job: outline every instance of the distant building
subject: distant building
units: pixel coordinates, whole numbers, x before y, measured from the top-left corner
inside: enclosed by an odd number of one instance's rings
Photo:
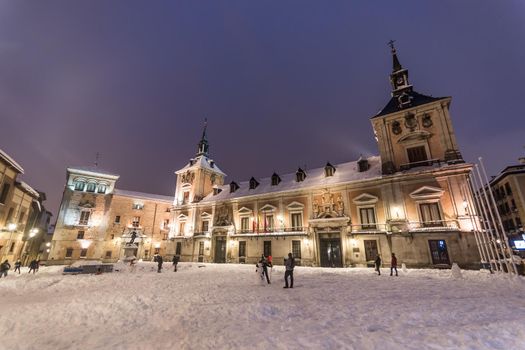
[[[301,169],[289,174],[274,174],[263,178],[255,176],[247,181],[225,183],[226,175],[209,156],[209,144],[205,127],[195,155],[177,174],[175,198],[129,192],[114,189],[118,176],[96,169],[68,168],[67,182],[54,236],[50,258],[59,264],[83,258],[112,261],[133,255],[147,260],[156,252],[168,257],[179,255],[182,261],[228,263],[256,263],[261,255],[272,256],[274,264],[281,264],[289,252],[293,253],[298,263],[303,265],[333,267],[370,265],[379,253],[385,264],[389,263],[391,254],[395,253],[400,263],[418,267],[429,266],[445,267],[456,261],[462,267],[479,267],[480,259],[473,215],[469,215],[468,208],[473,207],[472,195],[467,179],[473,165],[464,163],[457,144],[449,112],[451,97],[432,97],[415,92],[408,79],[408,70],[401,66],[394,48],[392,48],[393,70],[390,79],[393,88],[391,99],[382,110],[370,119],[379,147],[379,156],[362,157],[356,161],[340,164],[327,163],[323,168]]]
[[[0,260],[3,261],[7,259],[12,263],[18,259],[24,259],[27,254],[28,243],[42,235],[42,233],[39,229],[40,225],[36,220],[45,209],[41,204],[43,199],[41,198],[39,193],[26,183],[18,179],[19,175],[24,174],[24,169],[12,158],[0,149]]]
[[[524,241],[524,236],[523,223],[525,219],[525,159],[521,158],[521,164],[509,166],[504,169],[495,177],[489,183],[496,203],[497,211],[501,218],[503,227],[507,235],[511,248],[517,251],[520,247],[521,255],[525,256],[525,251],[523,245],[516,247],[515,241]]]

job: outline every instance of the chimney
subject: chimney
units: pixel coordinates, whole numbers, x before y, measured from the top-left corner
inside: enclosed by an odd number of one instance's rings
[[[358,170],[359,172],[363,172],[368,170],[370,166],[369,167],[369,163],[367,159],[361,156],[357,162],[358,166]]]

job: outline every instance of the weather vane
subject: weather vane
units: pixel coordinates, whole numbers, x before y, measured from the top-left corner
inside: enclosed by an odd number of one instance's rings
[[[396,40],[391,40],[387,43],[390,48],[394,51],[395,49],[394,45],[395,41]]]
[[[95,163],[94,162],[95,167],[99,167],[98,166],[100,155],[100,153],[98,152],[96,152],[96,156]]]

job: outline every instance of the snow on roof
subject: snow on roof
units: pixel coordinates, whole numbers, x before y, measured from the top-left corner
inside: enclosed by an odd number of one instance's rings
[[[38,192],[26,183],[22,181],[17,181],[17,185],[18,183],[24,190],[32,195],[37,198],[40,196]]]
[[[332,185],[364,180],[381,177],[381,163],[379,155],[367,158],[371,168],[363,172],[359,172],[357,161],[349,162],[335,165],[336,170],[332,176],[325,176],[324,167],[313,169],[306,171],[306,178],[302,182],[297,182],[295,173],[280,175],[281,181],[278,185],[272,186],[270,177],[265,178],[258,180],[261,184],[254,189],[249,189],[249,181],[238,182],[239,188],[235,192],[231,193],[229,184],[221,186],[222,191],[216,195],[210,194],[203,199],[202,202],[210,202],[270,193],[284,192],[309,188],[314,187]]]
[[[140,192],[124,190],[119,189],[115,189],[114,192],[117,195],[128,197],[138,198],[143,199],[157,201],[161,201],[166,202],[173,203],[175,197],[171,196],[153,194]]]
[[[24,174],[24,170],[17,162],[1,149],[0,150],[0,158],[2,158],[4,160],[19,172],[19,173]]]
[[[193,159],[183,168],[177,171],[176,174],[179,174],[184,172],[188,170],[191,170],[199,168],[203,168],[224,175],[222,176],[226,176],[226,174],[220,170],[213,160],[203,155],[197,157]]]
[[[105,170],[95,166],[76,166],[74,167],[68,167],[67,170],[69,172],[81,173],[82,174],[98,176],[103,175],[111,177],[115,177],[118,178],[119,176],[118,174]]]

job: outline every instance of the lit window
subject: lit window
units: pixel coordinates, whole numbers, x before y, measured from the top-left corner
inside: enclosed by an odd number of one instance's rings
[[[98,188],[97,192],[103,194],[105,194],[107,189],[107,186],[104,184],[100,184],[98,187]]]
[[[89,192],[95,192],[96,188],[96,183],[88,183],[87,186],[86,191]]]
[[[241,232],[244,233],[249,232],[250,228],[249,227],[249,217],[241,217]]]
[[[362,229],[376,229],[375,211],[373,207],[369,207],[371,208],[361,208],[359,209]]]
[[[442,222],[438,203],[422,203],[418,206],[420,206],[421,218],[424,227],[444,226]]]
[[[81,181],[74,181],[74,189],[77,191],[83,191],[85,186],[85,183]]]
[[[291,225],[293,230],[298,230],[302,229],[302,214],[300,213],[292,213],[291,216]]]
[[[132,209],[138,210],[142,210],[144,208],[144,204],[140,203],[134,203],[132,207]]]

